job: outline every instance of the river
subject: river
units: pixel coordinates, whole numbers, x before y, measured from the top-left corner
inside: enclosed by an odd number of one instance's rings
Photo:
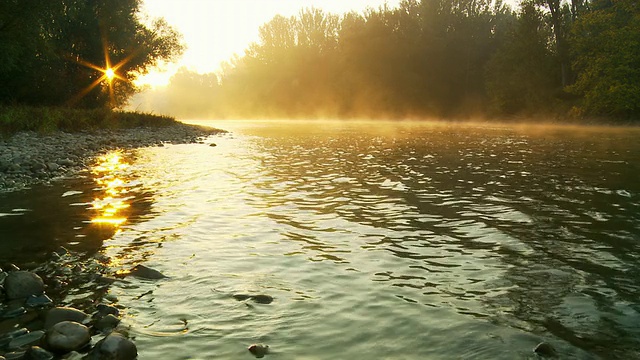
[[[123,309],[123,320],[138,347],[140,359],[251,359],[246,347],[255,342],[270,345],[270,359],[538,359],[533,347],[543,341],[552,345],[562,359],[640,359],[640,130],[628,129],[396,122],[194,121],[231,131],[207,139],[204,144],[170,145],[107,155],[81,176],[50,186],[0,195],[0,261],[34,268],[60,246],[67,248],[81,264],[97,264],[110,276],[143,264],[169,276],[157,281],[127,277],[105,289],[86,284],[64,295],[64,303],[74,305],[88,301],[112,302]],[[268,295],[274,299],[268,305],[240,295]]]

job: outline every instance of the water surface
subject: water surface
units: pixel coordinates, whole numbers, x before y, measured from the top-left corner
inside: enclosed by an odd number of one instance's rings
[[[245,347],[257,341],[271,346],[273,359],[537,359],[532,350],[541,340],[552,344],[563,359],[626,359],[640,357],[640,181],[640,131],[626,129],[452,125],[416,123],[254,122],[204,122],[232,133],[208,138],[204,144],[176,145],[143,149],[101,159],[84,177],[48,187],[0,196],[0,260],[25,264],[42,262],[58,245],[99,260],[112,275],[141,263],[165,273],[170,278],[153,281],[128,277],[111,285],[103,299],[121,305],[142,359],[169,359],[252,358]],[[270,305],[232,297],[238,294],[274,296]],[[85,292],[71,292],[64,301],[81,301]]]

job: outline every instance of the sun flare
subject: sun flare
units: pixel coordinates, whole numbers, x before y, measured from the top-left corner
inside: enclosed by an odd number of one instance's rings
[[[107,80],[110,81],[112,81],[116,76],[115,71],[111,68],[107,68],[104,72]]]

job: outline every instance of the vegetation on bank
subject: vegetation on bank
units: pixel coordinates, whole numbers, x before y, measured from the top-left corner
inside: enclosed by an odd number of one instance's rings
[[[10,135],[22,131],[35,131],[41,133],[48,133],[56,131],[74,132],[107,129],[121,129],[139,127],[161,127],[173,125],[177,123],[174,118],[146,113],[118,111],[105,108],[89,109],[76,109],[65,107],[42,107],[20,106],[0,106],[0,135]]]
[[[515,11],[499,0],[403,0],[397,8],[387,7],[339,16],[316,9],[307,9],[292,17],[277,16],[260,28],[260,40],[249,47],[243,56],[233,59],[218,76],[196,74],[185,70],[177,73],[167,88],[152,93],[147,97],[157,111],[170,111],[179,116],[295,118],[323,117],[336,118],[360,117],[365,118],[524,118],[532,116],[549,119],[595,119],[627,122],[640,120],[640,9],[636,0],[523,0]]]

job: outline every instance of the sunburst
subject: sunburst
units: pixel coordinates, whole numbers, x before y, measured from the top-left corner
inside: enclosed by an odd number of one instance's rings
[[[118,63],[114,65],[111,64],[108,48],[108,42],[103,40],[103,51],[105,59],[104,68],[82,59],[75,59],[76,62],[84,66],[93,69],[102,75],[99,77],[88,86],[80,91],[70,102],[72,104],[76,103],[85,96],[97,86],[101,84],[106,83],[108,87],[111,106],[115,105],[115,101],[114,84],[116,80],[123,81],[128,81],[123,75],[118,72],[120,68],[130,61],[133,55],[128,56]]]

